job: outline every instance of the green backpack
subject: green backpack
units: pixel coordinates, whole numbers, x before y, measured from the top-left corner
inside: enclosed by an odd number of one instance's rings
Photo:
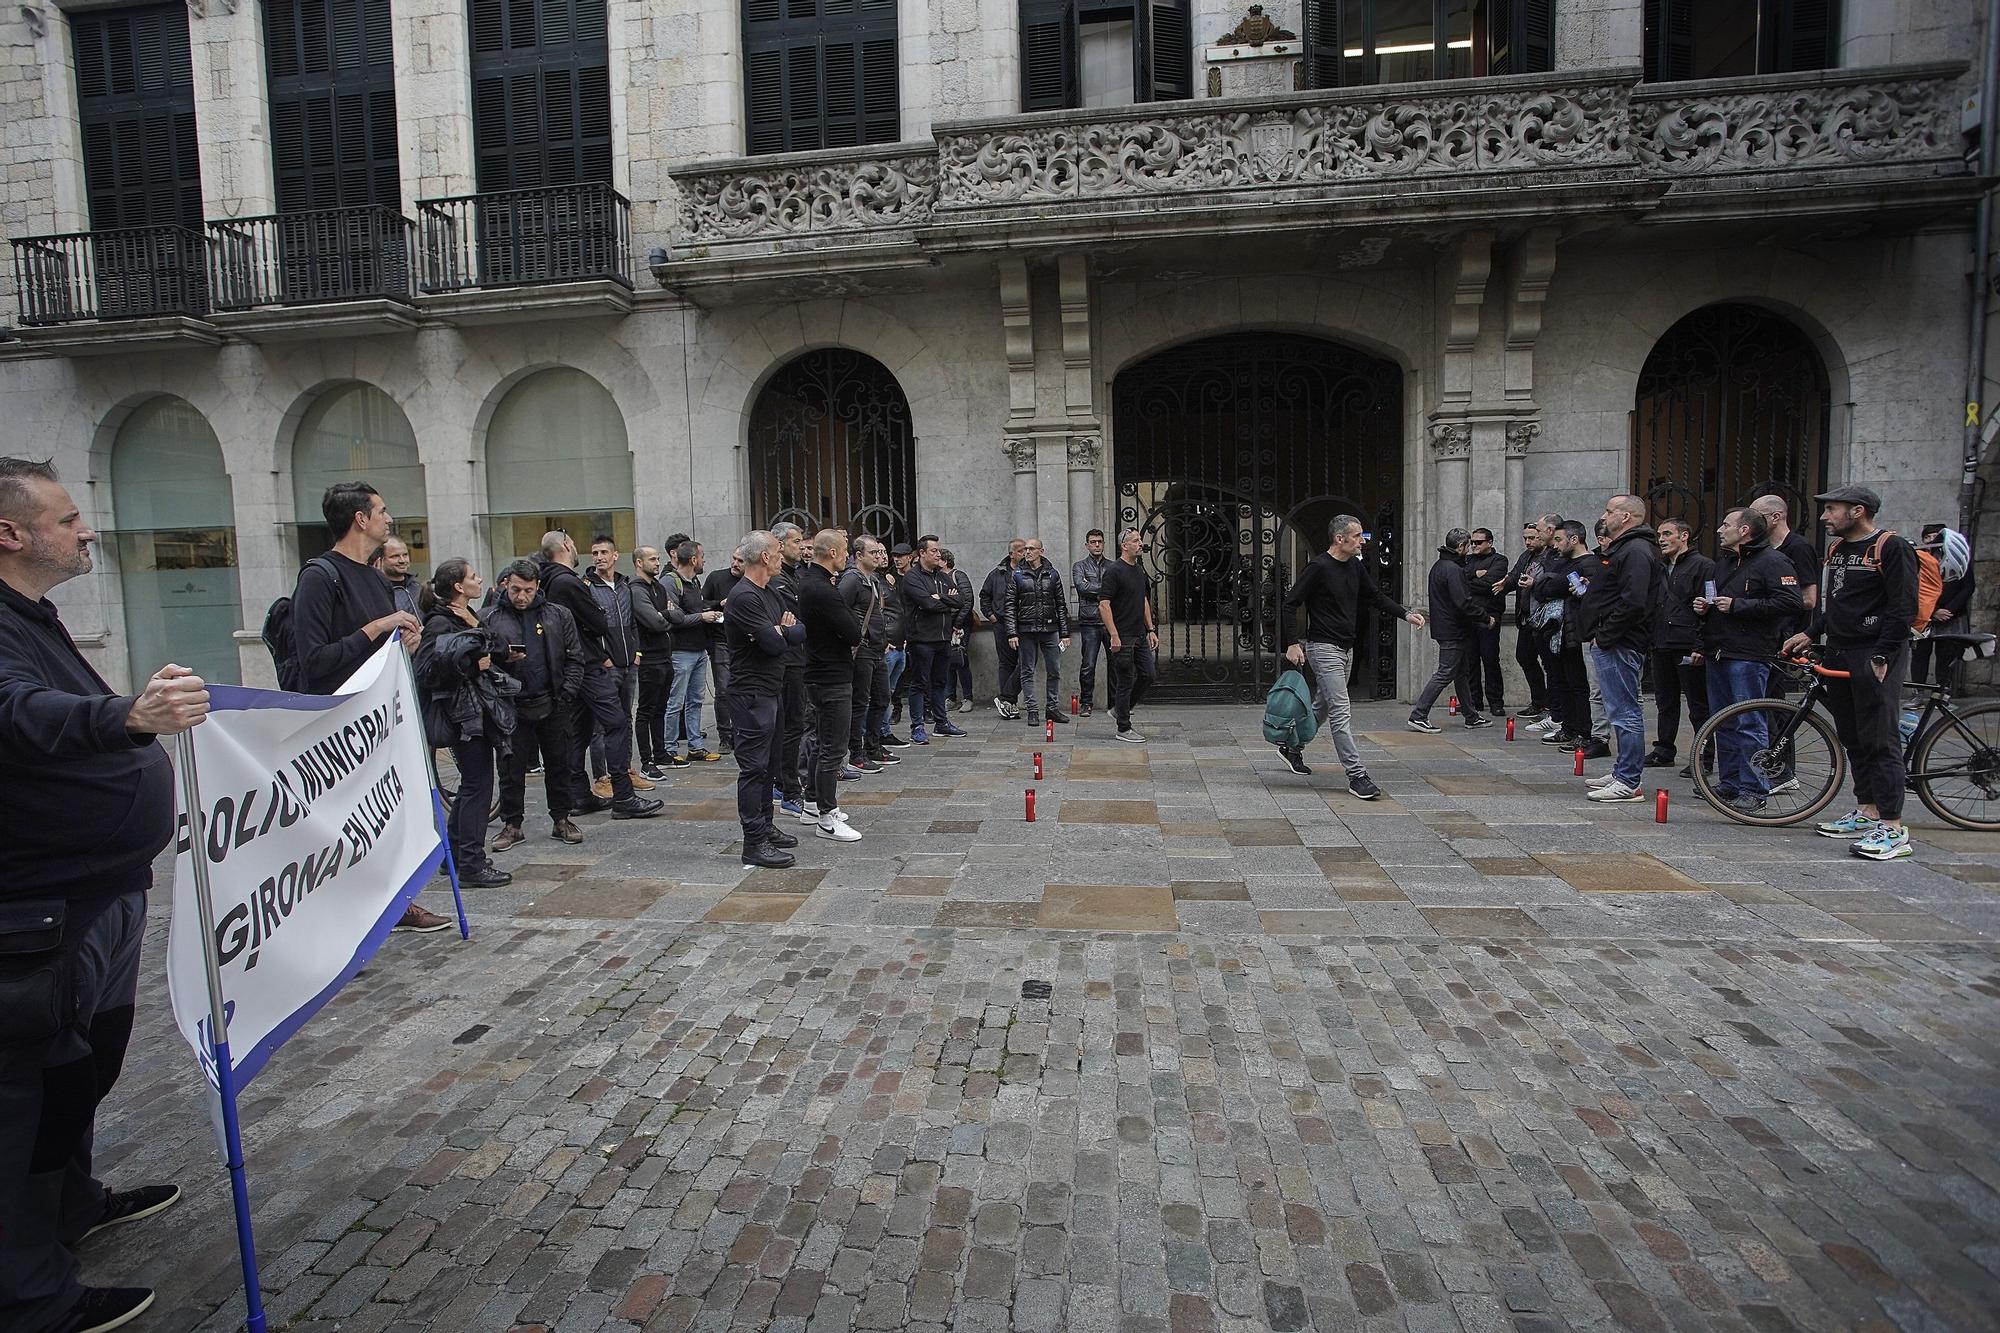
[[[1302,748],[1314,738],[1318,729],[1311,697],[1303,676],[1298,670],[1289,669],[1282,673],[1268,693],[1263,719],[1263,737],[1269,743],[1281,747]]]

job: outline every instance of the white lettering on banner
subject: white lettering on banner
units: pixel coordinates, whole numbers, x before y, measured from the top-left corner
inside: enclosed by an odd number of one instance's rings
[[[176,1021],[215,1082],[201,932],[210,931],[229,1013],[228,1034],[239,1088],[259,1071],[271,1053],[366,962],[442,858],[424,736],[407,656],[392,637],[329,699],[231,687],[211,687],[212,713],[192,732],[201,838],[187,809],[180,810],[168,974]],[[201,923],[193,887],[192,858],[199,853],[207,864],[215,919]]]

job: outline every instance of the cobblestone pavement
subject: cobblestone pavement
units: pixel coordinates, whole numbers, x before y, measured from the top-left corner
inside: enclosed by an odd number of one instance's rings
[[[676,774],[671,821],[586,824],[581,848],[534,837],[502,858],[516,885],[473,897],[474,938],[401,936],[273,1061],[244,1097],[250,1175],[273,1329],[1332,1329],[1986,1329],[2000,1304],[2000,849],[1992,839],[1921,826],[1916,859],[1872,865],[1807,832],[1743,830],[1708,815],[1678,778],[1669,825],[1644,806],[1587,807],[1566,758],[1495,732],[1412,736],[1387,704],[1362,709],[1365,757],[1392,800],[1354,802],[1321,744],[1312,779],[1284,771],[1247,710],[1149,710],[1147,747],[1115,745],[1100,718],[1044,749],[1047,780],[1027,779],[1034,741],[992,719],[852,788],[855,846],[803,839],[798,870],[748,873],[735,858],[730,764]],[[156,895],[133,1057],[99,1124],[100,1160],[113,1183],[175,1178],[191,1195],[172,1215],[92,1242],[87,1280],[153,1282],[163,1299],[140,1329],[230,1328],[242,1317],[228,1200],[194,1066],[165,1009],[165,888]],[[1025,786],[1038,787],[1039,821],[1020,819]]]

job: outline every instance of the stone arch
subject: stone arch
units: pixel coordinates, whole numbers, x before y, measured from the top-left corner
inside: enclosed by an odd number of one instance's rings
[[[785,520],[812,530],[829,525],[873,533],[891,543],[915,541],[918,496],[915,471],[915,438],[908,398],[895,374],[873,357],[843,346],[801,351],[764,379],[746,423],[751,522],[760,528]]]
[[[477,427],[484,473],[484,512],[493,562],[530,553],[546,529],[562,528],[586,550],[595,531],[606,528],[627,554],[637,545],[632,456],[627,418],[610,390],[595,376],[570,364],[535,366],[508,376],[489,398]],[[570,446],[557,455],[541,450],[538,442],[553,435],[567,439]]]
[[[343,377],[326,380],[302,392],[283,413],[273,452],[275,470],[281,474],[281,521],[295,536],[299,561],[321,553],[329,544],[319,519],[317,494],[335,480],[358,479],[377,485],[396,520],[398,534],[411,544],[415,568],[423,569],[429,546],[427,531],[427,489],[416,433],[402,404],[382,386],[361,378]],[[333,449],[336,436],[350,439],[348,458],[341,466],[308,465],[300,451]]]

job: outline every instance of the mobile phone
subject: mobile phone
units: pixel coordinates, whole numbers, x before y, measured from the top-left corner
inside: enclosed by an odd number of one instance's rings
[[[1706,580],[1704,586],[1704,595],[1706,600],[1712,603],[1717,599],[1718,594],[1717,585],[1714,580]]]
[[[525,655],[525,644],[515,644],[511,643],[507,645],[510,652],[516,654]]]

